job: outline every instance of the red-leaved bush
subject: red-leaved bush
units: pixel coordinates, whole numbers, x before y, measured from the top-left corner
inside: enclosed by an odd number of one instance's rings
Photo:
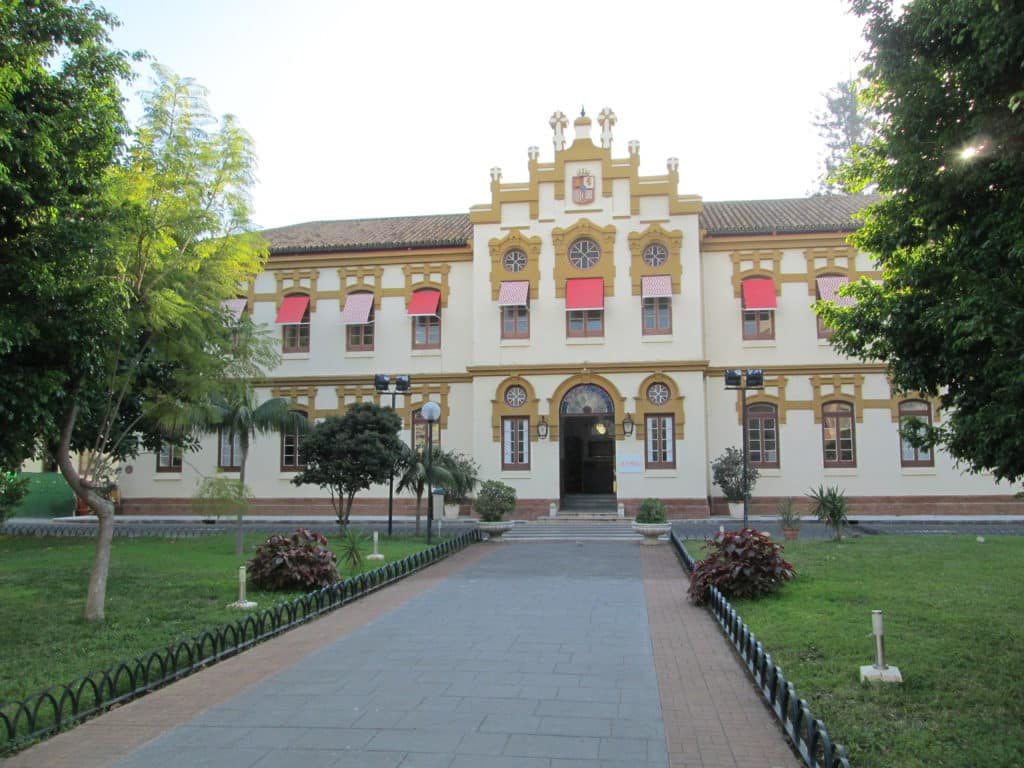
[[[270,591],[300,589],[306,591],[328,586],[339,580],[336,555],[327,546],[327,539],[321,534],[301,527],[289,537],[276,534],[269,537],[264,544],[257,547],[255,557],[247,563],[250,582],[257,588]]]
[[[726,597],[758,597],[770,593],[795,576],[794,567],[781,556],[783,546],[772,542],[769,536],[752,528],[744,528],[739,531],[720,533],[705,544],[712,551],[706,558],[698,562],[691,575],[688,595],[695,604],[703,604],[706,600],[710,587],[716,587]]]

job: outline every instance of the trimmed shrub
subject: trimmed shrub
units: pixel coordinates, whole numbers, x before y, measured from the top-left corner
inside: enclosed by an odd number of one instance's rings
[[[659,499],[649,497],[644,499],[641,503],[635,521],[642,524],[653,524],[664,523],[667,521],[665,504]]]
[[[0,470],[0,524],[4,521],[27,494],[29,489],[29,477],[23,476],[16,472]]]
[[[793,566],[780,556],[784,546],[772,542],[769,536],[752,528],[744,528],[739,531],[720,533],[704,546],[711,548],[711,553],[697,564],[690,578],[689,597],[696,604],[705,603],[710,587],[716,587],[725,597],[756,598],[773,592],[796,575]]]
[[[308,591],[331,585],[339,580],[336,555],[327,546],[326,536],[301,528],[289,537],[276,534],[269,537],[264,544],[257,547],[255,557],[247,563],[250,582],[257,588],[269,591],[298,590]]]
[[[500,481],[488,480],[481,484],[474,503],[474,507],[483,522],[500,522],[506,514],[510,514],[514,511],[516,504],[516,496],[514,488]]]

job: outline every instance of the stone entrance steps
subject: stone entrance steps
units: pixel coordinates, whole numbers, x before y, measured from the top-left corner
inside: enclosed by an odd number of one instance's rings
[[[616,518],[607,521],[595,520],[584,520],[566,521],[560,514],[560,518],[532,521],[517,526],[503,535],[503,539],[510,542],[523,541],[639,541],[643,538],[633,531],[630,522]]]

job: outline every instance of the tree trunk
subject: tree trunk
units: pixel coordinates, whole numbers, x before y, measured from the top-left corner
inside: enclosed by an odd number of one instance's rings
[[[344,514],[342,522],[342,528],[349,526],[352,507],[354,502],[355,492],[353,492],[348,494],[346,498]]]
[[[240,464],[239,480],[243,495],[245,492],[245,470],[249,445],[248,436],[245,434],[240,434],[241,459]],[[237,516],[235,555],[242,556],[244,549],[244,536],[243,515],[244,511],[243,507],[239,506]]]
[[[419,535],[420,533],[421,507],[422,493],[417,494],[416,500],[415,515],[415,535]]]
[[[86,621],[102,621],[105,617],[105,600],[114,526],[114,503],[95,494],[88,494],[94,498],[87,499],[91,509],[96,512],[98,519],[98,528],[95,554],[89,580],[84,617]]]

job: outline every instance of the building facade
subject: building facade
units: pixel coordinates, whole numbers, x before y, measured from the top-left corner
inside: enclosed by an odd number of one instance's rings
[[[844,281],[878,277],[870,257],[845,243],[865,198],[836,196],[788,200],[710,202],[679,192],[678,160],[669,158],[664,175],[640,176],[638,142],[629,142],[624,158],[612,154],[615,114],[604,109],[596,120],[577,118],[571,144],[565,115],[552,115],[553,161],[541,162],[538,147],[529,147],[527,180],[505,183],[500,168],[491,169],[490,201],[462,214],[299,224],[264,232],[272,248],[267,268],[233,306],[279,333],[283,361],[258,388],[262,396],[288,396],[314,421],[365,400],[394,406],[403,419],[404,437],[413,446],[426,440],[420,409],[428,399],[440,404],[439,443],[477,459],[483,479],[500,479],[517,489],[519,518],[546,516],[553,509],[623,505],[630,514],[645,496],[664,500],[673,518],[725,513],[721,492],[711,484],[709,462],[743,440],[741,394],[724,386],[726,369],[762,369],[765,388],[748,392],[746,425],[751,461],[761,470],[751,509],[770,514],[781,497],[797,497],[822,483],[840,485],[859,514],[1020,512],[1010,487],[960,471],[947,454],[916,449],[898,436],[902,419],[941,420],[936,402],[892,391],[882,365],[846,359],[833,350],[810,305],[819,298],[833,298]],[[237,447],[212,434],[197,452],[141,455],[124,468],[120,482],[125,512],[183,512],[204,475],[237,472]],[[246,467],[256,513],[329,513],[325,491],[291,483],[302,462],[299,435],[257,436]],[[384,396],[374,389],[375,374],[410,376],[409,393]],[[355,513],[383,513],[387,486],[358,495]],[[395,510],[406,511],[412,500],[397,498]]]

